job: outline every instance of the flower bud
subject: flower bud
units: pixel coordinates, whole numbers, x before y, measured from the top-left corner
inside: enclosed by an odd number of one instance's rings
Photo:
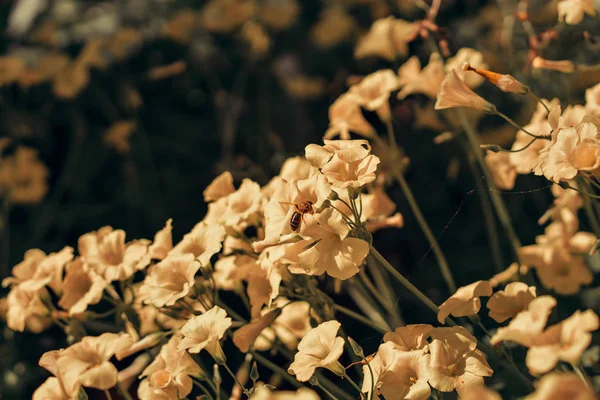
[[[360,356],[358,357],[364,358],[364,352],[362,347],[353,339],[349,336],[348,337],[348,341],[355,355]]]
[[[510,75],[497,73],[489,70],[472,67],[468,62],[464,62],[461,66],[464,71],[471,71],[476,73],[484,78],[496,86],[501,90],[505,92],[521,94],[525,95],[531,92],[530,91],[529,87],[523,84]]]
[[[502,151],[502,149],[500,146],[492,144],[483,144],[479,146],[481,147],[479,148],[486,150],[496,153]]]
[[[575,66],[572,61],[566,60],[549,60],[539,57],[535,57],[532,62],[533,68],[540,69],[546,69],[553,70],[565,73],[571,73],[575,71]]]

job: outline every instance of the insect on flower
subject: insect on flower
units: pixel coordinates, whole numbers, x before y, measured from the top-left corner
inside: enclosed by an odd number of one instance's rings
[[[307,201],[299,205],[292,203],[280,203],[285,204],[294,205],[296,210],[292,215],[290,219],[289,225],[292,231],[296,231],[300,228],[303,218],[304,214],[313,214],[314,212],[312,205],[314,203]]]

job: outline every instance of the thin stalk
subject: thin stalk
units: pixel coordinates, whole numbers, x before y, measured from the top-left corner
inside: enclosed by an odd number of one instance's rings
[[[303,387],[303,385],[295,379],[285,370],[256,352],[254,351],[249,352],[257,362],[273,371],[275,373],[279,375],[285,380],[292,385],[297,388]]]
[[[319,383],[315,383],[317,384],[313,385],[319,388],[330,398],[334,400],[338,400],[338,398],[329,391],[322,385]]]
[[[117,382],[116,388],[124,399],[127,400],[133,400],[131,396],[127,390],[122,386],[120,382]]]
[[[361,399],[365,398],[364,397],[362,390],[345,372],[344,373],[343,377],[359,392]]]
[[[545,109],[548,114],[550,113],[550,110],[547,105],[543,102],[541,98],[540,98],[534,93],[530,91],[529,90],[529,94],[536,99],[536,101],[542,105]]]
[[[536,135],[526,130],[509,117],[497,110],[496,109],[493,113],[494,114],[499,116],[502,118],[514,127],[522,131],[527,134],[527,135],[537,139],[542,139],[549,140],[551,136],[544,136]]]
[[[381,313],[375,300],[370,297],[366,291],[361,286],[355,285],[352,280],[347,286],[347,291],[354,301],[364,314],[372,321],[377,323],[381,326],[391,330],[386,320]]]
[[[588,196],[583,196],[584,208],[587,218],[594,233],[596,237],[600,238],[600,225],[598,221],[598,215],[594,210],[594,206],[592,203],[594,200]],[[579,180],[581,184],[585,187],[585,190],[589,192],[593,191],[593,190],[585,179],[583,178]]]
[[[423,215],[410,187],[406,181],[402,173],[398,169],[394,168],[392,169],[394,176],[400,185],[402,190],[421,229],[425,235],[429,243],[438,262],[439,267],[450,293],[456,292],[456,286],[447,261],[436,238]]]
[[[583,368],[572,363],[571,364],[571,365],[574,370],[574,371],[579,378],[585,383],[588,388],[588,389],[592,390],[592,386],[590,378],[587,375],[583,369]]]
[[[369,263],[369,259],[367,259],[367,266],[371,272],[376,271],[377,275],[373,274],[376,281],[377,287],[376,287],[369,277],[365,270],[361,269],[359,272],[359,277],[364,285],[370,293],[385,309],[390,315],[392,321],[391,325],[395,327],[404,325],[404,322],[399,310],[392,301],[392,292],[390,286],[389,287],[390,282],[384,278],[380,271],[376,266],[372,266],[373,263]]]
[[[521,243],[515,231],[505,204],[498,191],[493,181],[491,173],[483,156],[480,147],[479,139],[469,123],[463,109],[456,109],[457,115],[467,137],[468,141],[485,176],[492,202],[502,226],[507,235],[517,260],[521,265],[519,251],[521,247]]]
[[[195,385],[203,391],[210,399],[214,399],[214,398],[211,394],[206,388],[205,386],[195,380],[192,380],[193,384]]]
[[[364,363],[367,365],[370,374],[371,382],[371,390],[369,396],[368,395],[368,400],[372,400],[374,395],[375,377],[371,366],[369,360],[368,360],[363,356],[362,358]]]
[[[243,393],[248,393],[248,392],[244,385],[240,382],[235,373],[228,367],[226,363],[223,363],[218,365],[222,366],[233,379],[236,384],[242,389]]]
[[[336,311],[346,315],[353,318],[358,321],[374,329],[381,333],[385,333],[389,332],[389,329],[378,325],[375,321],[369,319],[351,310],[337,304],[334,304],[334,308]]]
[[[110,394],[109,390],[106,390],[105,388],[104,393],[107,400],[112,400],[112,396]]]
[[[409,281],[388,262],[372,245],[370,248],[370,252],[379,263],[397,280],[407,289],[414,295],[425,305],[430,309],[437,315],[439,313],[439,309],[431,299],[430,299],[417,288]],[[457,325],[450,317],[446,318],[446,323],[451,326],[455,326]]]

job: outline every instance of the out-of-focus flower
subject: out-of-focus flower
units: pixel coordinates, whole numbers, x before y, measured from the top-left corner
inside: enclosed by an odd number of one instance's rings
[[[461,397],[462,400],[502,400],[501,396],[496,392],[484,386],[471,386],[468,391],[465,391]]]
[[[59,380],[55,377],[48,377],[34,392],[31,400],[69,400],[70,398],[63,390]]]
[[[191,353],[198,353],[203,349],[207,350],[218,363],[224,363],[225,357],[219,341],[232,324],[231,318],[227,317],[226,311],[216,306],[201,315],[193,317],[181,328],[181,332],[184,337],[178,345],[179,350],[187,350]]]
[[[585,98],[586,102],[585,106],[587,110],[600,116],[600,83],[594,86],[587,89],[585,93]]]
[[[62,295],[58,304],[64,309],[69,311],[69,315],[72,315],[84,312],[89,305],[97,304],[101,300],[103,291],[109,283],[88,266],[80,257],[70,263],[66,267],[66,274],[62,286]]]
[[[310,305],[306,302],[300,301],[296,301],[291,304],[287,304],[291,301],[280,297],[273,302],[274,305],[281,308],[281,313],[269,328],[263,331],[263,334],[258,337],[254,343],[254,347],[258,350],[266,350],[270,348],[274,339],[277,338],[290,350],[295,350],[299,342],[311,328],[310,319]],[[265,308],[262,313],[270,312],[268,308]]]
[[[438,90],[445,76],[444,69],[444,65],[438,53],[432,53],[430,57],[428,65],[422,69],[418,57],[414,56],[402,65],[398,71],[398,82],[402,89],[398,94],[398,98],[402,99],[411,94],[418,93],[424,94],[434,100],[437,96]]]
[[[129,27],[125,27],[117,31],[114,35],[107,39],[104,47],[107,53],[111,55],[114,60],[121,60],[132,53],[136,49],[140,47],[143,42],[142,34],[136,29]]]
[[[17,81],[21,73],[25,70],[26,66],[24,61],[20,57],[7,55],[0,57],[0,86],[8,85]]]
[[[365,120],[360,107],[361,99],[354,93],[348,92],[340,96],[329,108],[329,127],[324,136],[324,139],[331,139],[338,136],[343,140],[350,140],[350,131],[368,138],[372,138],[376,135],[374,128]]]
[[[571,73],[575,71],[575,66],[572,61],[568,60],[548,60],[538,56],[533,59],[531,64],[533,68],[540,69],[545,69],[552,70],[564,73]]]
[[[109,281],[118,280],[123,280],[131,276],[137,271],[145,268],[150,262],[150,257],[148,253],[148,246],[150,242],[144,239],[136,240],[125,244],[125,232],[122,230],[114,230],[109,226],[105,226],[97,231],[85,234],[80,237],[78,241],[78,247],[80,255],[85,262],[105,279]]]
[[[406,55],[408,51],[408,43],[416,38],[419,29],[418,24],[395,18],[392,16],[382,19],[376,20],[371,27],[368,33],[359,40],[354,53],[355,58],[359,59],[371,56],[381,57],[389,61],[394,61],[396,57]]]
[[[280,80],[285,91],[292,96],[301,99],[312,99],[320,97],[326,92],[327,86],[327,80],[321,77],[317,77],[298,74],[287,76],[280,76]]]
[[[106,38],[93,38],[95,39],[88,40],[83,48],[78,55],[76,61],[81,67],[89,69],[92,68],[105,69],[109,63],[109,59],[105,52]]]
[[[495,106],[484,99],[471,90],[458,76],[455,70],[453,70],[446,75],[439,88],[435,105],[436,110],[459,107],[468,107],[487,112],[491,112],[495,110]]]
[[[7,297],[7,308],[6,321],[9,328],[15,331],[23,332],[26,328],[34,333],[38,333],[46,329],[51,323],[49,316],[50,311],[44,304],[41,299],[42,291],[36,291],[24,290],[17,286],[11,289]]]
[[[200,16],[200,23],[203,28],[210,32],[219,33],[229,33],[243,25],[247,21],[249,20],[256,10],[256,4],[254,0],[211,0],[201,9]]]
[[[193,36],[194,30],[199,24],[199,14],[191,9],[187,8],[176,13],[170,20],[169,19],[163,28],[163,32],[166,37],[177,42],[184,44],[189,42]]]
[[[470,386],[478,386],[483,385],[484,377],[491,376],[493,372],[482,355],[478,350],[471,350],[466,343],[462,343],[458,344],[455,342],[450,343],[439,340],[433,340],[429,347],[431,355],[431,374],[429,380],[431,386],[443,392],[457,391],[459,395],[468,392]]]
[[[481,307],[481,301],[478,297],[485,296],[490,296],[492,293],[492,288],[489,281],[478,281],[469,285],[461,287],[440,306],[437,318],[440,323],[444,324],[446,318],[450,315],[457,317],[468,316],[477,314]]]
[[[353,17],[347,12],[345,8],[338,5],[334,5],[323,10],[317,23],[311,29],[310,35],[312,39],[318,47],[325,49],[331,48],[349,39],[356,28],[356,23]]]
[[[584,350],[588,347],[591,342],[592,338],[591,332],[599,329],[600,323],[598,316],[591,310],[582,312],[578,310],[568,318],[559,323],[548,328],[534,339],[527,354],[526,361],[529,371],[533,374],[542,374],[550,371],[561,360],[577,365]]]
[[[369,251],[369,245],[366,241],[348,236],[350,230],[340,213],[330,208],[315,216],[309,215],[305,217],[310,219],[314,216],[315,224],[308,223],[306,229],[303,233],[304,240],[295,243],[286,249],[284,260],[289,263],[289,272],[313,275],[320,275],[326,272],[330,276],[344,280],[353,276],[359,272],[359,268]]]
[[[132,345],[133,341],[129,335],[124,334],[105,333],[96,337],[85,337],[79,342],[63,350],[56,352],[52,355],[48,353],[44,354],[39,363],[57,376],[65,392],[70,396],[76,396],[81,386],[103,390],[107,390],[115,386],[118,381],[118,369],[109,361],[115,353]],[[45,365],[44,360],[51,356],[50,365]]]
[[[489,316],[499,323],[503,322],[509,318],[511,318],[527,308],[529,304],[536,296],[536,288],[521,282],[514,282],[506,285],[505,289],[494,293],[487,302],[487,307],[490,311]]]
[[[399,350],[403,351],[422,350],[428,343],[427,338],[434,327],[428,324],[414,324],[412,325],[407,325],[403,327],[396,328],[394,332],[389,332],[384,335],[383,340],[385,342],[391,342]]]
[[[271,391],[267,385],[263,385],[258,387],[250,398],[252,400],[290,400],[294,399],[309,400],[319,400],[320,398],[317,393],[310,389],[305,387],[300,388],[296,391]]]
[[[53,92],[59,99],[71,100],[78,96],[89,83],[90,77],[89,69],[77,62],[72,62],[65,68],[60,71],[54,78],[52,86]]]
[[[211,182],[203,192],[204,200],[206,202],[215,201],[223,197],[227,196],[235,191],[233,184],[233,178],[232,174],[228,171],[221,174]]]
[[[190,233],[186,234],[183,238],[169,253],[169,255],[177,255],[192,254],[200,263],[203,267],[209,265],[210,258],[221,250],[223,240],[226,232],[222,226],[214,224],[208,225],[204,222],[200,222],[194,227]]]
[[[272,324],[281,314],[282,310],[278,307],[273,310],[268,312],[258,319],[247,324],[236,331],[233,335],[233,342],[240,351],[244,353],[248,352],[250,348],[254,343],[262,332]]]
[[[262,25],[254,21],[248,21],[243,25],[241,33],[243,38],[249,46],[252,56],[256,58],[262,58],[267,54],[271,46],[271,40],[268,34]]]
[[[42,251],[38,249],[30,249],[25,253],[23,261],[12,268],[12,276],[5,278],[2,282],[2,286],[17,285],[23,290],[36,291],[47,285],[56,293],[60,293],[63,276],[64,266],[73,259],[73,248],[69,247],[65,247],[61,251],[47,255]]]
[[[226,229],[232,229],[236,231],[242,231],[248,226],[257,224],[262,218],[262,210],[266,201],[261,191],[260,185],[249,179],[244,179],[238,189],[226,197],[222,198],[225,206],[222,214],[217,219],[221,224],[225,225]],[[205,219],[209,224],[212,220],[210,214]]]
[[[258,14],[261,21],[269,28],[275,30],[282,30],[287,28],[294,24],[301,9],[300,5],[297,0],[266,0],[259,3]]]
[[[492,152],[487,152],[485,160],[491,172],[494,184],[500,189],[506,190],[510,190],[514,188],[517,175],[517,171],[512,163],[508,152],[500,152],[496,153]]]
[[[62,53],[54,52],[49,52],[40,57],[36,64],[33,66],[28,68],[19,75],[19,85],[24,89],[43,83],[52,79],[69,65],[70,59],[68,56]]]
[[[135,122],[131,121],[118,121],[111,126],[104,134],[102,139],[105,144],[121,154],[128,154],[130,149],[129,137],[135,132],[136,126]]]
[[[173,255],[166,258],[162,261],[150,267],[139,293],[140,298],[146,303],[150,303],[157,307],[172,306],[180,299],[185,297],[189,293],[195,282],[195,275],[200,268],[200,263],[196,261],[193,254],[188,253],[181,255]]]
[[[596,16],[598,12],[595,7],[593,0],[562,0],[557,3],[558,19],[559,23],[563,21],[570,25],[576,25],[581,22],[585,14],[592,16]]]
[[[349,92],[356,95],[359,105],[367,110],[376,112],[380,119],[387,121],[391,121],[391,114],[389,102],[389,98],[392,91],[396,90],[399,86],[397,77],[391,69],[377,71],[368,75],[358,83],[351,86]]]
[[[175,335],[162,347],[160,352],[154,360],[141,374],[139,378],[146,378],[140,384],[138,391],[138,395],[142,400],[159,399],[178,399],[187,397],[191,392],[193,385],[192,377],[200,378],[206,376],[200,367],[186,351],[177,349],[182,339],[179,335]]]
[[[578,376],[572,373],[567,373],[553,372],[542,377],[536,384],[536,390],[525,398],[525,400],[569,400],[573,399],[580,400],[595,400],[596,396]]]
[[[48,185],[47,180],[49,173],[47,167],[39,160],[37,151],[31,148],[19,146],[12,155],[0,158],[0,195],[9,197],[12,204],[34,204],[40,202],[46,195],[48,191]]]
[[[483,55],[478,51],[472,48],[464,47],[459,50],[456,55],[450,58],[446,61],[445,68],[447,72],[455,71],[460,79],[470,88],[474,89],[481,85],[484,80],[484,78],[476,74],[469,73],[462,68],[463,64],[466,63],[480,69],[487,69],[488,65],[483,60]]]
[[[362,186],[375,180],[375,172],[380,161],[378,157],[370,154],[371,147],[366,140],[339,140],[335,141],[325,140],[325,145],[321,146],[313,144],[307,146],[305,150],[307,160],[314,166],[320,169],[332,186],[340,188],[352,187],[357,188]]]
[[[155,235],[153,243],[149,246],[148,251],[151,258],[157,260],[162,260],[167,257],[168,253],[172,250],[173,246],[172,237],[172,219],[168,219],[166,223],[164,228],[157,232]]]
[[[503,341],[512,341],[527,347],[531,345],[536,337],[544,330],[549,316],[552,310],[555,306],[557,302],[552,296],[540,296],[530,302],[527,310],[519,312],[510,323],[506,327],[502,327],[498,329],[491,339],[492,346]]]
[[[296,379],[303,383],[307,381],[312,377],[317,367],[325,368],[330,370],[338,375],[343,375],[345,371],[344,367],[339,363],[338,359],[342,355],[345,341],[342,337],[337,337],[337,333],[341,325],[338,321],[333,320],[324,322],[307,332],[307,333],[298,345],[298,351],[295,356],[293,362],[288,369],[289,373],[296,376]]]

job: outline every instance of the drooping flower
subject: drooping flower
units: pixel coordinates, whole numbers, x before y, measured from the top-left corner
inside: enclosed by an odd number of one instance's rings
[[[471,90],[458,76],[455,70],[453,70],[446,75],[439,88],[435,105],[436,110],[459,107],[468,107],[487,112],[493,112],[496,107]]]
[[[386,121],[391,121],[391,114],[389,102],[390,94],[399,87],[398,80],[393,71],[389,70],[380,70],[368,75],[359,82],[351,87],[348,92],[356,95],[360,106],[367,110],[376,112],[381,120]]]
[[[109,283],[86,264],[81,258],[78,258],[68,264],[66,268],[66,274],[62,286],[62,295],[59,301],[59,306],[68,311],[70,315],[81,313],[85,311],[89,305],[97,304],[101,300],[103,292]]]
[[[526,357],[526,363],[529,369],[532,374],[542,374],[549,371],[561,360],[568,362],[574,365],[578,364],[582,354],[591,342],[592,338],[591,332],[599,329],[600,323],[598,316],[591,310],[587,310],[583,312],[578,310],[573,315],[557,324],[550,327],[533,339]]]
[[[490,297],[487,303],[487,307],[490,311],[489,314],[491,318],[500,323],[515,316],[520,312],[526,309],[531,301],[536,297],[536,288],[520,282],[514,282],[508,284],[502,292],[502,290],[495,293]]]
[[[419,93],[424,94],[434,100],[437,96],[438,90],[445,76],[444,65],[441,58],[438,53],[433,53],[430,57],[428,65],[422,69],[418,57],[416,56],[411,57],[406,63],[402,65],[398,71],[398,83],[402,88],[398,95],[398,99],[403,99],[410,94]]]
[[[446,72],[455,71],[460,79],[470,88],[472,89],[476,88],[482,84],[484,80],[482,76],[470,73],[463,69],[463,65],[466,63],[469,65],[479,69],[487,69],[488,65],[484,62],[482,53],[474,49],[466,47],[459,49],[455,56],[449,58],[445,64]]]
[[[219,364],[225,361],[225,356],[219,342],[232,324],[231,318],[227,317],[226,311],[216,306],[201,315],[192,317],[181,329],[182,336],[184,336],[178,346],[179,350],[187,350],[191,353],[198,353],[204,349],[208,351]]]
[[[325,145],[321,146],[313,144],[307,146],[305,150],[307,160],[314,166],[320,169],[332,186],[340,188],[352,187],[357,188],[374,181],[376,177],[375,172],[380,161],[375,155],[370,154],[371,148],[366,140],[339,140],[335,141],[325,140]]]
[[[445,323],[445,319],[450,315],[457,317],[468,316],[477,314],[481,307],[481,301],[478,297],[485,296],[490,296],[492,293],[492,288],[489,281],[478,281],[460,288],[441,305],[439,306],[439,310],[437,318],[440,323]]]
[[[303,234],[304,240],[299,241],[287,247],[283,261],[288,262],[290,272],[295,273],[314,275],[319,275],[326,273],[331,276],[343,280],[351,277],[358,273],[360,266],[369,252],[369,245],[366,241],[348,236],[350,230],[340,213],[329,208],[317,215],[305,217],[309,219],[314,218],[315,223],[309,224]]]
[[[207,187],[203,193],[205,203],[206,202],[215,201],[223,197],[227,196],[235,191],[233,184],[233,179],[232,175],[229,171],[225,171],[213,180]]]
[[[97,231],[85,234],[80,237],[78,243],[78,247],[81,258],[93,269],[108,281],[119,280],[123,280],[133,275],[135,272],[144,268],[150,263],[150,257],[148,253],[148,248],[150,241],[143,239],[125,243],[125,232],[122,230],[114,230],[109,226],[105,226]]]
[[[204,222],[200,222],[187,234],[183,238],[169,253],[169,255],[179,255],[192,254],[197,261],[203,266],[207,266],[210,262],[210,258],[221,250],[223,241],[225,234],[225,230],[222,226],[215,224],[207,224]]]
[[[337,337],[337,333],[342,325],[337,321],[333,320],[324,322],[307,332],[298,345],[298,351],[295,356],[293,362],[288,369],[289,373],[296,376],[296,379],[302,382],[308,381],[312,376],[317,368],[326,368],[339,375],[343,375],[344,371],[344,367],[339,363],[338,359],[342,355],[345,341],[342,337]]]
[[[168,219],[165,225],[165,227],[156,233],[154,239],[153,243],[149,246],[148,251],[151,258],[157,260],[162,260],[167,257],[168,253],[172,250],[173,246],[172,235],[172,219]]]
[[[536,384],[536,391],[525,397],[525,400],[569,400],[573,399],[580,400],[595,400],[596,396],[578,376],[572,373],[552,372],[542,377]]]
[[[42,251],[38,249],[33,249],[29,250],[25,253],[23,261],[13,267],[11,277],[5,278],[2,282],[2,286],[6,287],[10,285],[19,285],[21,289],[25,290],[36,291],[47,285],[56,293],[60,294],[64,267],[67,263],[73,259],[73,248],[69,247],[65,247],[61,251],[47,255]]]
[[[142,400],[159,399],[178,399],[187,397],[191,392],[193,385],[192,377],[200,378],[206,375],[200,367],[186,351],[177,349],[181,341],[181,336],[175,335],[162,347],[160,352],[154,360],[141,374],[139,378],[146,378],[140,384],[138,391],[138,395]]]
[[[389,61],[393,61],[400,55],[405,55],[408,51],[408,43],[415,39],[418,33],[418,25],[407,21],[390,16],[389,17],[377,20],[373,23],[368,33],[360,39],[355,49],[355,58],[359,59],[371,56],[375,56],[383,58]]]
[[[389,332],[384,335],[383,340],[385,343],[389,342],[393,343],[398,350],[404,351],[421,350],[428,344],[427,338],[434,327],[428,324],[414,324],[396,328],[394,332]]]
[[[503,341],[512,341],[527,347],[531,345],[536,337],[544,330],[549,316],[552,310],[555,306],[557,302],[552,296],[540,296],[531,301],[525,311],[519,312],[507,326],[499,328],[491,338],[491,344],[495,345]]]
[[[150,267],[143,284],[139,291],[140,299],[146,303],[150,303],[157,307],[172,306],[180,299],[184,298],[189,293],[195,282],[195,275],[200,268],[200,263],[194,259],[194,255],[189,253],[181,255],[173,255]]]
[[[360,108],[361,100],[356,93],[348,92],[341,95],[329,108],[329,127],[324,136],[324,139],[332,139],[338,135],[342,140],[350,140],[350,131],[367,138],[373,138],[375,135],[375,130],[365,119]]]

